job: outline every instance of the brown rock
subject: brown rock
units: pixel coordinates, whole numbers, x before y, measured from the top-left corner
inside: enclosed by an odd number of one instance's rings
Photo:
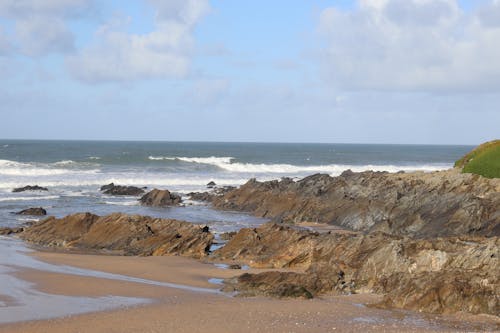
[[[183,201],[180,196],[176,194],[172,193],[167,190],[154,189],[147,193],[139,199],[142,205],[149,206],[157,207],[172,206],[177,205]]]
[[[16,228],[2,227],[0,229],[0,235],[7,235],[16,234],[21,232],[25,229],[21,227]]]
[[[50,246],[81,250],[88,250],[106,253],[112,253],[126,255],[167,255],[172,254],[200,258],[207,254],[214,237],[211,233],[205,232],[197,225],[181,221],[156,218],[145,216],[121,214],[117,213],[102,217],[88,213],[82,213],[67,216],[61,219],[50,217],[25,230],[20,236],[27,241],[44,246]]]
[[[463,311],[477,313],[498,314],[500,303],[498,292],[500,288],[500,239],[496,237],[451,237],[426,240],[392,236],[380,232],[366,235],[360,234],[319,233],[271,224],[267,224],[255,229],[242,229],[222,248],[213,252],[213,261],[231,260],[247,263],[250,267],[269,268],[301,268],[305,273],[278,272],[268,275],[251,276],[227,282],[228,286],[247,294],[279,295],[283,286],[293,286],[307,290],[312,295],[328,293],[339,294],[374,292],[386,295],[381,306],[396,307],[429,312],[450,312]]]

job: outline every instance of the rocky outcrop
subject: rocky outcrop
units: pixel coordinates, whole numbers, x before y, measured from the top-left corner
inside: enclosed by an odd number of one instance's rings
[[[204,232],[200,226],[177,220],[170,220],[137,215],[113,214],[102,217],[88,213],[81,213],[60,218],[50,217],[28,228],[20,234],[21,238],[37,245],[96,252],[126,255],[157,256],[173,254],[198,258],[203,257],[207,254],[214,237],[210,232]]]
[[[149,206],[157,207],[172,206],[180,204],[183,201],[179,195],[169,192],[171,191],[165,190],[154,189],[147,193],[139,199],[142,205]]]
[[[22,187],[18,188],[14,188],[12,192],[17,193],[17,192],[32,191],[48,191],[48,189],[47,188],[36,185],[32,186],[30,185],[29,185]]]
[[[216,183],[214,181],[210,181],[207,185],[207,188],[212,189],[210,188],[214,188],[216,185]]]
[[[110,183],[110,184],[102,186],[100,189],[104,194],[113,195],[118,195],[116,196],[122,195],[135,196],[143,194],[145,192],[144,189],[133,186],[127,186],[115,185],[114,183]]]
[[[0,230],[0,235],[7,235],[16,234],[21,232],[25,229],[21,227],[10,228],[8,227],[1,227]]]
[[[47,215],[47,212],[44,208],[40,207],[34,207],[36,208],[31,208],[25,209],[15,213],[15,214],[20,215],[27,215],[38,216],[42,216]]]
[[[236,187],[232,186],[214,187],[216,186],[214,186],[211,191],[205,192],[191,192],[186,195],[192,200],[200,201],[205,202],[212,202],[216,197],[220,197],[227,193],[236,189]]]
[[[233,261],[261,268],[294,268],[300,272],[268,272],[257,274],[246,274],[226,282],[226,290],[238,290],[244,295],[261,294],[271,296],[287,297],[294,296],[306,297],[326,293],[342,294],[372,292],[385,294],[385,298],[379,306],[404,308],[413,310],[438,313],[463,311],[474,313],[485,313],[498,315],[500,311],[500,241],[498,237],[451,237],[426,240],[394,236],[379,232],[368,234],[317,233],[273,224],[266,224],[256,229],[242,229],[222,248],[215,251],[212,256],[215,261]]]
[[[412,173],[363,172],[357,173],[348,170],[338,177],[320,174],[313,175],[297,181],[287,178],[277,181],[260,182],[252,179],[239,188],[212,199],[213,206],[220,209],[235,210],[250,212],[258,216],[269,218],[277,222],[293,223],[306,221],[327,223],[358,231],[371,232],[380,231],[396,235],[422,238],[427,237],[462,235],[500,236],[500,179],[488,179],[477,175],[461,174],[459,170],[451,170],[429,173],[418,172]]]

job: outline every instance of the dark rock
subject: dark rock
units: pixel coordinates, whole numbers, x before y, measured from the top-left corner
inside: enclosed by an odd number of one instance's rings
[[[187,197],[188,196],[190,200],[200,201],[207,202],[211,202],[215,195],[213,192],[190,192],[192,193],[188,193]]]
[[[21,215],[25,215],[42,216],[47,215],[47,213],[45,209],[41,207],[37,207],[39,208],[30,208],[22,210],[14,214]]]
[[[229,266],[229,270],[230,269],[238,270],[242,268],[241,265],[237,264],[230,264]]]
[[[202,229],[202,232],[204,232],[208,233],[209,231],[209,227],[208,226],[204,226]]]
[[[217,184],[213,181],[211,181],[207,184],[207,188],[214,188],[216,185]]]
[[[139,200],[142,205],[149,206],[157,207],[172,206],[180,204],[183,201],[179,195],[169,192],[171,191],[165,190],[154,189],[142,196]]]
[[[115,185],[111,183],[103,186],[102,185],[101,190],[104,194],[115,195],[122,196],[120,195],[134,196],[143,194],[145,192],[144,189],[133,186],[125,186]]]
[[[88,213],[79,213],[59,219],[50,217],[28,228],[20,234],[21,239],[43,246],[60,247],[88,251],[126,255],[158,256],[171,254],[198,258],[206,256],[214,237],[212,233],[202,232],[198,225],[176,220],[155,218],[145,216],[121,214],[117,213],[102,217]]]
[[[1,227],[0,230],[0,235],[7,235],[16,234],[22,232],[23,232],[24,228],[20,227],[15,228]]]
[[[316,174],[295,182],[289,179],[260,182],[252,179],[237,189],[226,192],[219,196],[214,196],[211,201],[214,207],[219,209],[243,211],[284,223],[309,222],[327,223],[356,231],[371,232],[380,231],[396,235],[420,238],[446,236],[473,235],[500,236],[500,180],[486,178],[469,174],[461,174],[459,170],[451,170],[428,173],[419,172],[409,173],[393,173],[369,171],[358,173],[347,170],[338,177]]]
[[[17,192],[32,191],[48,191],[48,189],[44,187],[41,187],[37,185],[32,186],[28,185],[28,186],[13,189],[12,193],[13,192]]]

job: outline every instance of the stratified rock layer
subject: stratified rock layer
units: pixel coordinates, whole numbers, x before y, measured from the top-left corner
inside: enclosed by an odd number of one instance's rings
[[[59,219],[50,217],[32,226],[21,233],[20,237],[28,241],[39,245],[84,250],[126,255],[152,255],[156,256],[172,254],[200,258],[207,254],[214,237],[211,233],[203,231],[202,227],[190,223],[176,220],[154,218],[146,216],[118,214],[118,213],[102,217],[88,213],[79,213]]]
[[[214,260],[232,260],[261,268],[290,268],[301,269],[304,273],[290,272],[268,272],[257,274],[246,274],[228,281],[226,288],[238,290],[244,295],[260,294],[283,297],[297,296],[304,297],[325,293],[335,293],[339,294],[373,292],[386,294],[384,300],[379,306],[402,308],[437,313],[462,311],[498,315],[500,310],[500,242],[498,237],[453,237],[425,240],[394,236],[379,232],[366,235],[362,234],[316,233],[273,224],[266,224],[256,229],[242,229],[222,248],[213,253]]]
[[[338,177],[320,174],[310,176],[296,182],[287,178],[277,181],[258,182],[254,179],[234,190],[212,199],[213,206],[220,209],[245,211],[280,222],[291,223],[307,221],[333,224],[354,230],[367,232],[380,231],[396,235],[416,237],[430,237],[462,235],[500,235],[500,179],[489,179],[476,175],[462,174],[457,170],[452,170],[429,173],[407,173],[367,172],[355,173],[348,170]]]
[[[171,191],[165,190],[154,189],[142,196],[139,200],[142,205],[148,206],[159,207],[172,206],[180,204],[183,201],[179,195],[169,192]]]

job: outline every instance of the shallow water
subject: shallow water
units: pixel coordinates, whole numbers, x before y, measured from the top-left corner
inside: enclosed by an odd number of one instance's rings
[[[203,293],[222,294],[219,290],[215,289],[195,287],[185,285],[163,282],[98,271],[79,268],[63,265],[56,265],[40,261],[28,255],[31,250],[25,247],[21,241],[13,238],[0,236],[0,283],[2,287],[0,291],[0,323],[7,323],[31,320],[46,319],[90,312],[100,311],[148,303],[149,299],[116,296],[90,297],[55,295],[42,292],[35,289],[33,285],[15,276],[16,272],[23,269],[33,269],[48,272],[91,277],[159,286]]]

